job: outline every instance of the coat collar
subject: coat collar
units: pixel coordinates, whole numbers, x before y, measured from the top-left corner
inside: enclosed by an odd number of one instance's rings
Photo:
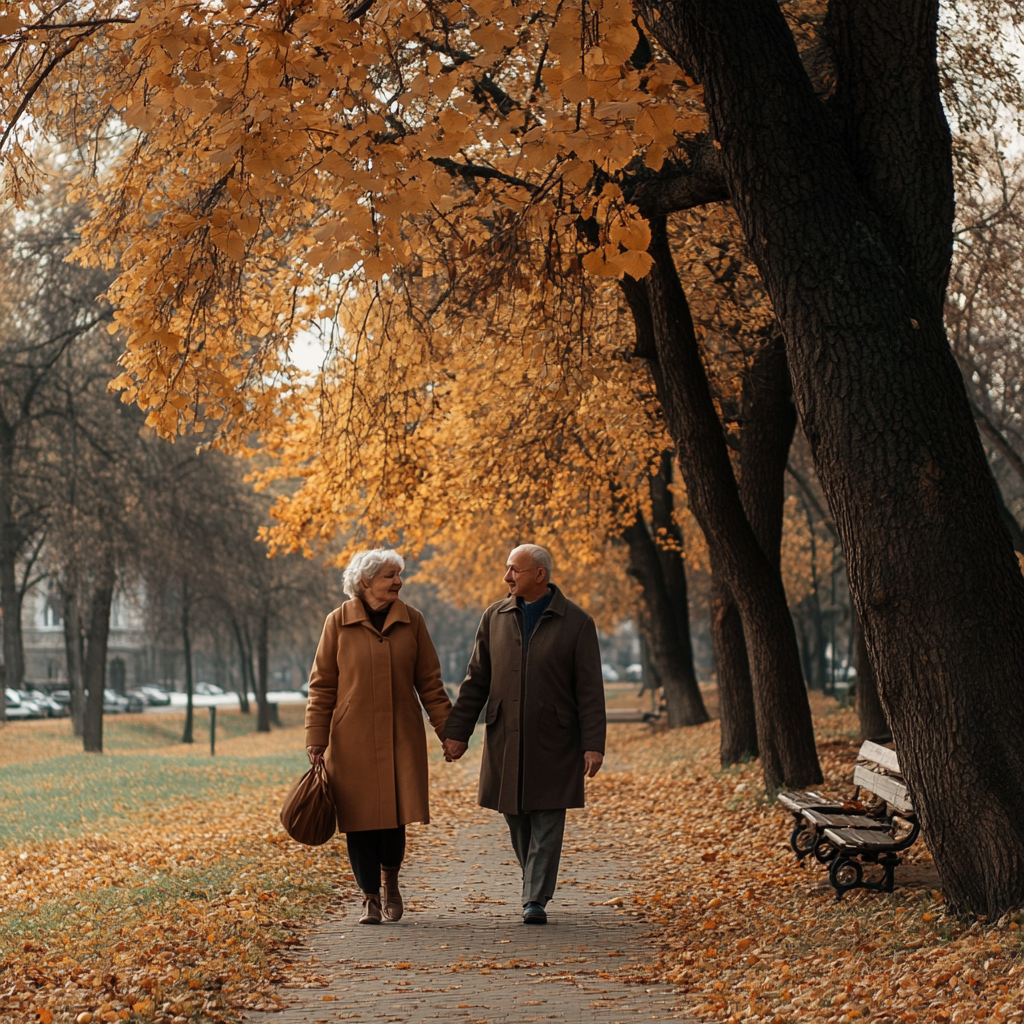
[[[354,598],[345,602],[341,607],[342,626],[361,624],[365,624],[367,628],[373,629],[362,601],[360,598]],[[398,598],[390,607],[384,625],[382,632],[387,630],[393,623],[398,622],[410,623],[408,607]]]
[[[558,585],[551,584],[553,591],[551,602],[545,612],[549,611],[557,615],[564,616],[566,612],[567,599],[557,586]],[[498,610],[498,614],[517,610],[518,606],[516,598],[511,595],[500,603]]]

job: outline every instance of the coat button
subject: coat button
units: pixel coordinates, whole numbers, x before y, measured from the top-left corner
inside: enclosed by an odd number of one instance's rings
[[[380,637],[379,640],[380,643],[382,643],[384,642],[384,638],[382,637]]]

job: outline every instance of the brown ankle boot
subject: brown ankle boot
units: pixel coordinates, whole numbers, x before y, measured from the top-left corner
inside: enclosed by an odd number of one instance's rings
[[[398,877],[401,865],[392,868],[382,867],[384,890],[384,896],[383,917],[386,922],[398,922],[403,915],[404,906],[398,883]]]
[[[381,900],[379,894],[367,894],[363,894],[364,911],[362,916],[359,920],[359,924],[381,924],[382,916]]]

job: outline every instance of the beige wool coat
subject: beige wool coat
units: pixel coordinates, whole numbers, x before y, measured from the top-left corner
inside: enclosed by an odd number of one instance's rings
[[[481,619],[468,671],[443,734],[452,739],[468,741],[485,706],[485,735],[478,799],[481,806],[506,813],[584,807],[584,751],[605,752],[606,713],[599,641],[593,618],[554,587],[553,599],[524,647],[522,612],[512,596],[489,606]]]
[[[381,633],[372,626],[361,599],[352,599],[330,613],[325,623],[309,681],[309,697],[305,720],[307,745],[326,746],[325,763],[336,803],[339,832],[393,828],[410,822],[429,822],[427,746],[421,704],[439,737],[452,707],[443,686],[439,661],[421,613],[398,599],[391,605]]]

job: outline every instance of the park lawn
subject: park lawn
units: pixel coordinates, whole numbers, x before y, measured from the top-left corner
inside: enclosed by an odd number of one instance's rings
[[[701,727],[656,735],[638,726],[613,726],[609,747],[624,770],[598,776],[588,788],[589,826],[617,835],[629,860],[644,866],[635,873],[633,903],[622,912],[639,912],[650,924],[661,953],[654,964],[631,970],[637,981],[661,980],[692,996],[692,1011],[700,1019],[725,1024],[850,1021],[893,1022],[1004,1022],[1024,1019],[1024,912],[993,922],[946,915],[938,879],[924,843],[915,844],[896,874],[897,888],[893,895],[857,890],[837,903],[823,867],[799,868],[787,842],[793,819],[765,798],[757,764],[719,770],[717,721]],[[850,777],[858,746],[856,717],[832,700],[811,695],[827,792],[851,795]]]
[[[334,892],[348,893],[348,867],[338,843],[311,851],[290,841],[276,818],[287,788],[304,772],[303,733],[296,716],[283,709],[285,727],[266,735],[253,735],[253,717],[218,713],[218,757],[209,757],[207,732],[193,748],[179,744],[184,713],[109,718],[105,722],[108,756],[71,753],[76,747],[67,721],[11,722],[0,735],[4,765],[0,770],[0,1015],[5,1024],[27,1021],[69,1021],[89,1011],[96,1021],[235,1019],[241,1007],[272,1007],[281,1001],[275,990],[283,984],[318,984],[315,965],[286,963],[287,948],[297,943],[295,928],[320,916]]]
[[[48,730],[61,723],[27,723],[46,735],[12,739],[0,781],[0,1020],[64,1023],[89,1010],[96,1021],[135,1020],[178,1024],[236,1019],[243,1008],[280,1006],[289,987],[322,985],[319,964],[291,953],[297,929],[315,924],[330,903],[356,897],[340,841],[311,851],[289,841],[276,817],[288,785],[303,771],[302,734],[296,719],[268,736],[254,736],[246,719],[228,723],[213,760],[205,747],[165,743],[180,734],[181,715],[160,723],[120,721],[109,731],[113,756],[71,755]],[[996,922],[958,920],[945,915],[936,875],[922,843],[898,870],[896,894],[854,892],[837,904],[822,868],[799,869],[787,845],[791,819],[765,799],[756,763],[719,771],[717,722],[667,734],[637,724],[610,727],[608,769],[588,784],[587,830],[616,841],[632,870],[622,911],[648,920],[660,953],[654,962],[609,961],[609,968],[639,983],[661,980],[690,995],[695,1016],[717,1024],[850,1021],[911,1022],[1021,1021],[1024,969],[1019,915]],[[854,714],[816,695],[813,702],[827,789],[846,794],[857,744]],[[474,811],[472,756],[455,773],[434,771],[432,808],[439,829]],[[410,843],[440,841],[436,829]]]

